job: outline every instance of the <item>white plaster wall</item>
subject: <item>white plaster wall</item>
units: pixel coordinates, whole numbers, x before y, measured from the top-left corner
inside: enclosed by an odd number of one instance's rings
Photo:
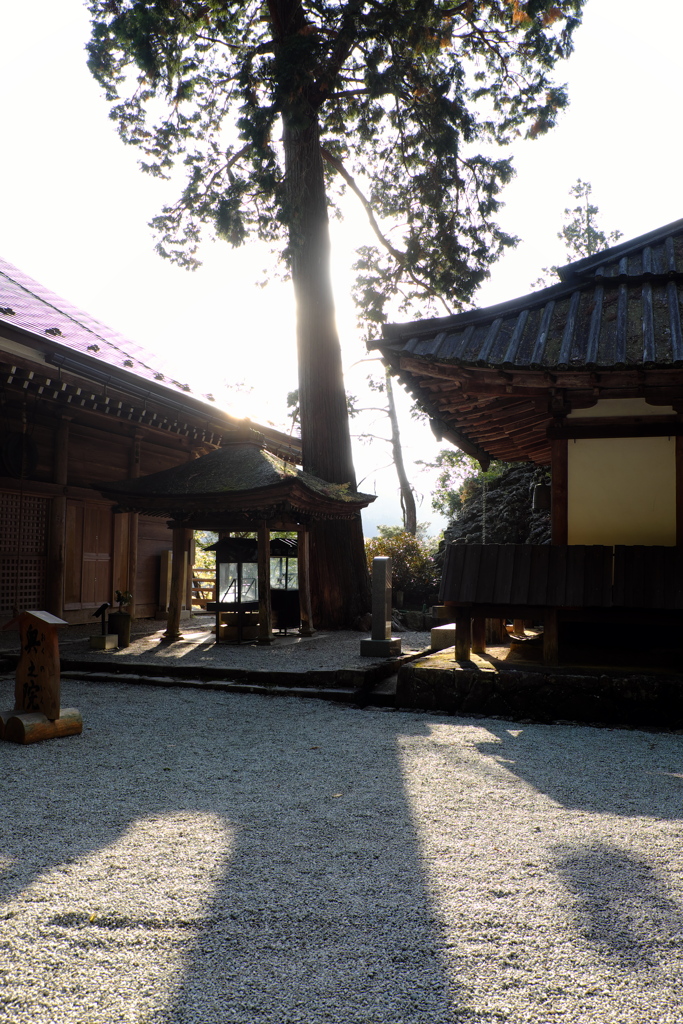
[[[648,404],[644,398],[632,398],[630,399],[599,399],[594,406],[583,409],[575,409],[568,414],[568,419],[583,419],[625,417],[631,417],[637,420],[644,418],[648,419],[654,416],[668,415],[672,416],[676,413],[671,406],[657,406]]]
[[[572,440],[568,441],[568,544],[625,544],[676,545],[675,439],[666,437]]]

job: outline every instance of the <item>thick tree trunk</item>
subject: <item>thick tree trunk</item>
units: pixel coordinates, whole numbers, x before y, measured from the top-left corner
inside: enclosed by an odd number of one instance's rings
[[[355,484],[341,357],[330,275],[330,245],[326,195],[317,121],[313,113],[305,118],[298,112],[296,118],[284,116],[284,141],[292,276],[296,295],[300,415],[304,469],[329,482]],[[360,514],[354,520],[317,523],[311,531],[311,593],[313,620],[317,628],[343,628],[351,626],[357,617],[370,607],[370,588],[364,550]]]
[[[390,372],[386,368],[385,375],[385,382],[391,431],[392,454],[399,481],[402,508],[405,531],[415,536],[417,532],[417,518],[414,494],[404,466],[402,448],[397,415],[393,393],[392,381]]]

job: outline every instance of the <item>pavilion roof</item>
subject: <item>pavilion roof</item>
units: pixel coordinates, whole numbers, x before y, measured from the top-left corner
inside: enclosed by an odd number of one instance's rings
[[[435,431],[479,458],[550,460],[546,431],[552,404],[590,406],[600,397],[644,397],[655,404],[669,404],[683,397],[683,334],[681,324],[681,301],[683,297],[683,219],[560,269],[560,283],[501,304],[444,317],[384,326],[382,340],[375,343],[384,359],[433,420]]]
[[[313,519],[352,518],[376,496],[355,492],[349,485],[330,483],[300,469],[250,440],[235,440],[201,457],[175,467],[142,477],[99,486],[101,492],[116,502],[116,511],[138,512],[168,519],[175,523],[205,529],[229,528],[264,519],[274,522],[304,523]]]

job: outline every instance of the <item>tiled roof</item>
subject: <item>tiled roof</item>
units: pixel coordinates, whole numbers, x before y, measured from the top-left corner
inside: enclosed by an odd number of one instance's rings
[[[247,514],[258,510],[269,519],[282,517],[283,511],[294,509],[322,518],[348,518],[375,500],[375,496],[353,491],[348,486],[330,483],[289,464],[254,441],[237,440],[190,462],[145,476],[101,485],[102,494],[118,501],[118,508],[123,511],[138,511],[177,520],[191,520],[195,515],[214,516],[213,525],[198,528],[218,529],[221,515]]]
[[[502,304],[445,317],[404,324],[385,325],[380,349],[423,360],[463,366],[550,370],[683,366],[683,335],[681,325],[681,301],[683,297],[683,219],[561,269],[561,283]]]
[[[153,355],[55,294],[4,259],[0,258],[0,331],[3,324],[23,330],[63,347],[71,352],[94,358],[112,367],[127,371],[147,380],[157,382],[176,392],[191,394],[191,388],[182,381],[172,379],[160,371]],[[214,401],[212,396],[194,394],[195,398],[206,401]]]
[[[430,417],[434,432],[486,464],[490,458],[550,462],[550,426],[570,408],[589,408],[600,398],[644,398],[649,404],[668,406],[683,399],[683,340],[681,326],[681,300],[683,296],[683,219],[561,269],[559,284],[505,303],[448,317],[384,326],[382,340],[376,343],[384,361]]]
[[[182,380],[177,380],[161,370],[161,360],[41,285],[7,261],[0,258],[0,338],[5,333],[8,342],[19,342],[38,353],[49,367],[43,378],[33,369],[23,385],[46,397],[54,385],[50,364],[65,371],[95,383],[91,394],[82,393],[76,384],[62,384],[53,397],[62,397],[69,402],[76,396],[80,406],[108,413],[113,409],[121,410],[121,402],[110,403],[111,390],[117,388],[135,407],[129,406],[126,415],[138,422],[180,431],[216,444],[239,430],[261,437],[263,443],[285,459],[299,463],[301,458],[300,440],[269,426],[236,417],[222,409],[212,395],[198,393]],[[180,410],[195,426],[189,426],[177,417]],[[75,394],[61,394],[65,389],[75,390]],[[7,380],[14,380],[16,375],[12,369]],[[205,425],[197,428],[197,418]]]

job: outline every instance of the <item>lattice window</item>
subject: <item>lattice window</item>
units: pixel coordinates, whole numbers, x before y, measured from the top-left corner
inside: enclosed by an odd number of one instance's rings
[[[0,611],[11,611],[15,603],[22,609],[43,607],[45,602],[47,539],[47,530],[49,499],[25,494],[22,499],[18,493],[0,493]]]

